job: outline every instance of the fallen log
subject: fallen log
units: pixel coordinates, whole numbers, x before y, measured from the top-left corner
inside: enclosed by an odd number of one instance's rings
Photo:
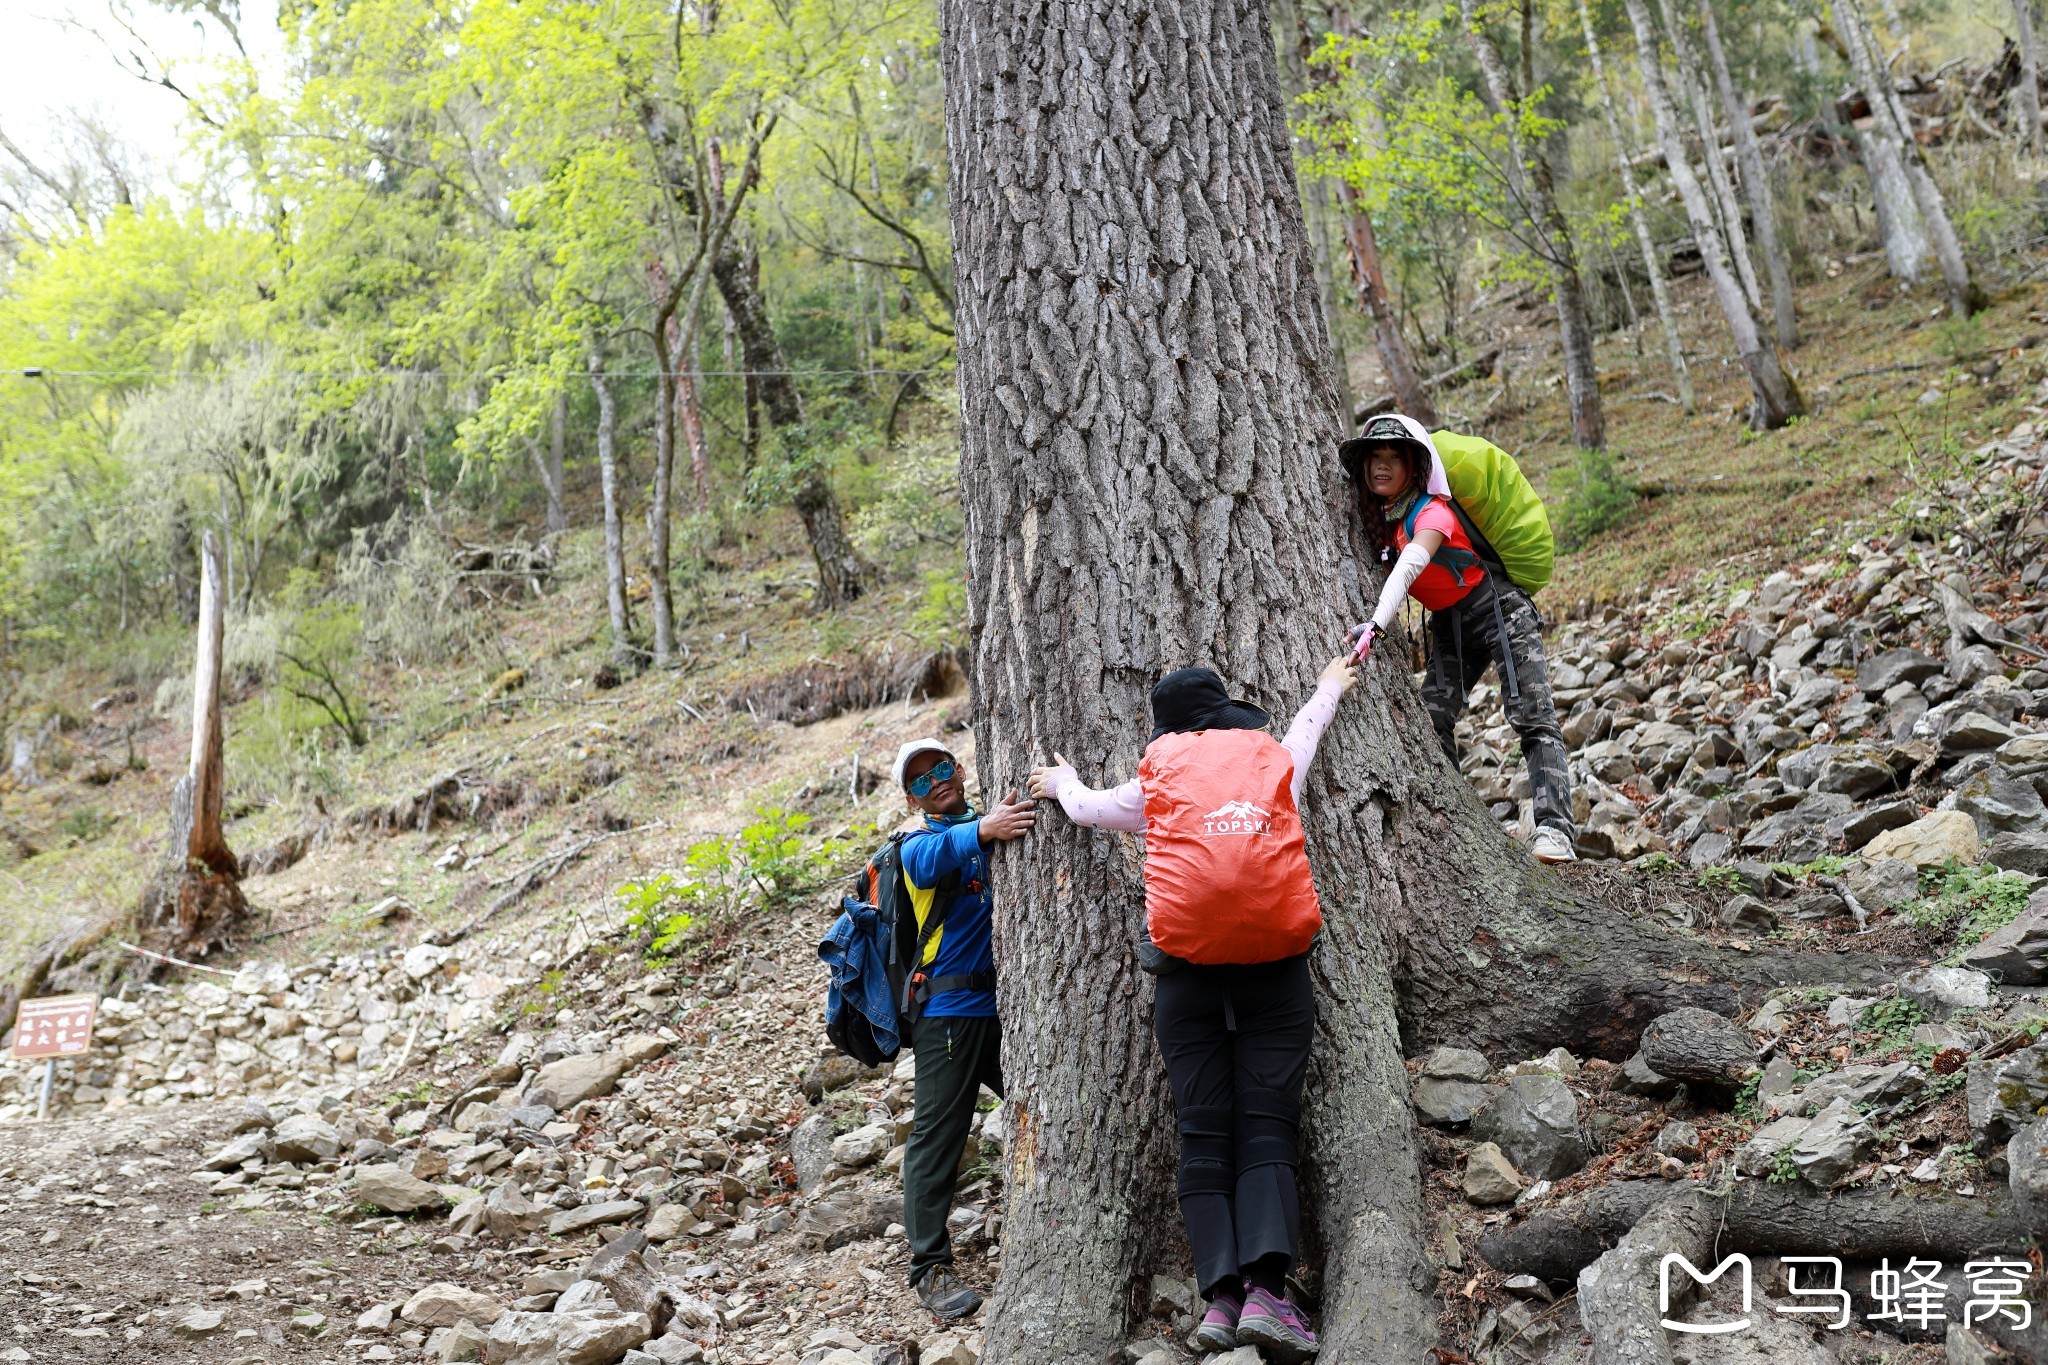
[[[1851,1259],[1920,1255],[1938,1258],[2023,1249],[2030,1235],[2028,1222],[2002,1193],[1983,1200],[1939,1193],[1860,1190],[1831,1194],[1745,1178],[1715,1207],[1720,1229],[1717,1250],[1784,1255],[1828,1255]],[[1618,1181],[1481,1238],[1476,1249],[1489,1265],[1505,1273],[1527,1273],[1552,1282],[1572,1283],[1583,1269],[1617,1246],[1654,1206],[1679,1194],[1704,1188],[1696,1182]]]
[[[1673,1356],[1662,1320],[1697,1283],[1689,1276],[1675,1277],[1669,1301],[1660,1302],[1663,1258],[1675,1253],[1705,1271],[1713,1240],[1718,1204],[1708,1193],[1695,1189],[1674,1196],[1667,1194],[1616,1245],[1579,1273],[1577,1284],[1581,1322],[1591,1340],[1592,1365],[1672,1365]]]
[[[1491,373],[1502,352],[1501,346],[1494,346],[1423,380],[1424,388],[1432,392],[1445,388],[1453,388]],[[1372,417],[1398,411],[1397,399],[1389,392],[1361,401],[1354,411],[1355,422],[1362,423]]]

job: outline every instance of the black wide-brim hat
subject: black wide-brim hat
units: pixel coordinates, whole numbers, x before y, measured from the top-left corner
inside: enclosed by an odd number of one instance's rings
[[[1166,734],[1213,729],[1266,729],[1271,723],[1270,714],[1250,702],[1231,698],[1220,676],[1213,669],[1196,667],[1177,670],[1164,675],[1150,692],[1150,704],[1155,726],[1153,740]]]
[[[1374,446],[1398,443],[1412,448],[1420,454],[1426,470],[1431,452],[1406,426],[1395,418],[1382,416],[1371,419],[1361,434],[1343,441],[1338,448],[1339,462],[1347,476],[1357,479],[1366,456]]]

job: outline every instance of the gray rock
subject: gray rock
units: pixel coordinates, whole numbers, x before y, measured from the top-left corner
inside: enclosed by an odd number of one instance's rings
[[[198,1169],[210,1171],[229,1171],[250,1160],[263,1158],[266,1142],[262,1132],[250,1132],[234,1138],[223,1147],[201,1163]]]
[[[1653,1096],[1667,1095],[1676,1089],[1677,1082],[1655,1071],[1639,1051],[1629,1057],[1616,1072],[1610,1088],[1620,1093]]]
[[[1512,1203],[1528,1183],[1508,1159],[1499,1146],[1492,1142],[1482,1142],[1475,1145],[1468,1154],[1462,1189],[1468,1201],[1481,1207]]]
[[[1899,977],[1900,993],[1919,1002],[1928,1013],[1938,1018],[1946,1018],[1960,1010],[1985,1008],[1990,1002],[1990,979],[1983,971],[1949,967],[1929,967],[1909,970]]]
[[[481,1360],[488,1343],[488,1336],[484,1329],[467,1319],[462,1319],[452,1326],[436,1332],[430,1348],[440,1362],[473,1362]]]
[[[171,1329],[177,1335],[189,1338],[203,1338],[220,1329],[224,1323],[225,1315],[221,1310],[194,1307],[183,1314]]]
[[[1780,1155],[1793,1149],[1810,1126],[1811,1120],[1796,1115],[1777,1119],[1758,1128],[1737,1152],[1737,1167],[1743,1174],[1755,1177],[1766,1176],[1772,1172]]]
[[[1733,932],[1756,935],[1768,934],[1779,926],[1778,916],[1770,907],[1756,897],[1745,894],[1738,894],[1725,900],[1717,912],[1716,918],[1723,927]]]
[[[1713,830],[1693,840],[1687,852],[1688,865],[1698,868],[1718,864],[1729,858],[1735,852],[1735,842],[1728,834]]]
[[[1643,1030],[1640,1050],[1647,1064],[1659,1074],[1680,1081],[1738,1084],[1756,1065],[1756,1047],[1747,1030],[1716,1013],[1695,1007],[1684,1007],[1656,1018]]]
[[[1836,1101],[1814,1118],[1793,1146],[1791,1159],[1794,1167],[1805,1180],[1821,1189],[1832,1189],[1849,1176],[1874,1142],[1876,1135],[1867,1118],[1846,1101]]]
[[[1471,1132],[1476,1139],[1496,1144],[1520,1172],[1541,1179],[1557,1180],[1578,1170],[1587,1160],[1587,1149],[1579,1134],[1577,1102],[1566,1083],[1552,1075],[1515,1076],[1473,1120]]]
[[[1953,794],[1954,809],[1968,814],[1976,823],[1980,838],[1986,841],[2003,832],[2030,832],[2048,829],[2048,809],[2031,783],[1994,764],[1958,785]]]
[[[1782,1097],[1788,1096],[1796,1092],[1800,1086],[1798,1069],[1788,1057],[1779,1054],[1766,1064],[1759,1082],[1758,1099],[1760,1104],[1770,1106]]]
[[[1421,1121],[1432,1126],[1450,1126],[1468,1123],[1492,1098],[1494,1091],[1492,1087],[1469,1081],[1442,1079],[1424,1076],[1413,1084],[1413,1104]]]
[[[1664,1124],[1654,1141],[1654,1149],[1660,1153],[1687,1162],[1698,1160],[1703,1151],[1700,1133],[1694,1124],[1674,1119]]]
[[[1857,671],[1857,686],[1867,694],[1878,695],[1901,683],[1916,685],[1943,672],[1939,661],[1919,651],[1908,648],[1895,648],[1866,658],[1859,665]]]
[[[638,1200],[614,1200],[568,1209],[556,1214],[549,1222],[548,1229],[549,1235],[564,1236],[596,1226],[625,1221],[639,1215],[646,1207]]]
[[[2014,738],[2015,733],[2010,726],[1981,711],[1961,711],[1949,717],[1940,739],[1940,753],[1946,758],[1996,749]]]
[[[660,1365],[702,1365],[704,1355],[701,1347],[688,1337],[673,1333],[643,1343],[642,1352]]]
[[[1962,962],[1967,967],[1986,974],[1992,981],[2009,986],[2030,986],[2048,983],[2048,886],[2033,892],[2026,907],[2013,922],[1994,931],[1965,954]]]
[[[850,1131],[833,1139],[830,1149],[831,1158],[837,1164],[851,1169],[867,1166],[881,1159],[894,1144],[894,1134],[890,1125],[870,1124]]]
[[[841,1187],[827,1194],[802,1211],[796,1225],[797,1236],[807,1244],[825,1250],[833,1250],[852,1242],[880,1236],[891,1223],[899,1220],[902,1213],[902,1198],[862,1188]]]
[[[282,1121],[272,1133],[271,1150],[274,1160],[295,1163],[314,1163],[330,1160],[339,1153],[341,1144],[339,1132],[333,1125],[316,1115],[296,1114]]]
[[[408,1213],[446,1205],[449,1199],[443,1190],[415,1177],[394,1163],[358,1167],[351,1183],[353,1195],[358,1200],[390,1213]]]
[[[506,1311],[504,1305],[491,1296],[452,1283],[436,1282],[421,1288],[406,1301],[399,1315],[405,1322],[422,1327],[449,1327],[464,1318],[483,1326],[492,1326]]]
[[[1838,841],[1851,851],[1860,850],[1882,833],[1913,823],[1920,815],[1918,804],[1908,797],[1867,805],[1830,820],[1825,827],[1829,840]]]
[[[1897,858],[1879,857],[1859,864],[1847,872],[1843,880],[1870,913],[1879,913],[1890,910],[1919,897],[1919,871],[1912,863]]]
[[[804,1096],[814,1104],[820,1102],[825,1094],[856,1083],[866,1074],[865,1069],[853,1058],[840,1054],[836,1054],[821,1059],[805,1071],[799,1083]]]
[[[1918,1093],[1925,1088],[1926,1079],[1910,1062],[1901,1061],[1890,1064],[1847,1066],[1817,1078],[1776,1106],[1790,1113],[1813,1115],[1841,1101],[1855,1107],[1873,1104],[1888,1104]]]
[[[535,1086],[553,1093],[557,1110],[567,1110],[586,1099],[609,1094],[632,1064],[626,1054],[615,1052],[581,1054],[564,1057],[541,1068]]]
[[[555,1313],[564,1314],[595,1310],[618,1310],[620,1306],[603,1284],[593,1279],[585,1278],[574,1283],[560,1294],[552,1308]]]
[[[1424,1059],[1419,1074],[1431,1078],[1480,1082],[1488,1080],[1493,1075],[1493,1067],[1486,1057],[1476,1050],[1449,1046],[1438,1046]]]
[[[791,1133],[791,1156],[800,1191],[807,1196],[814,1194],[823,1188],[827,1174],[832,1168],[832,1126],[827,1114],[818,1113],[807,1116]]]
[[[1839,751],[1821,763],[1813,785],[1821,792],[1843,794],[1858,802],[1890,789],[1896,783],[1898,774],[1877,753],[1867,748],[1857,747]]]
[[[1837,745],[1819,744],[1781,756],[1777,766],[1777,774],[1787,787],[1802,791],[1814,786],[1822,766],[1832,761],[1838,752]]]
[[[1991,839],[1984,852],[1984,860],[1999,869],[2035,876],[2048,876],[2048,832],[2040,831],[2002,832]]]
[[[502,1238],[514,1240],[538,1228],[545,1216],[544,1210],[520,1191],[510,1180],[493,1189],[485,1202],[484,1220],[490,1230]]]
[[[2048,1115],[2048,1041],[2042,1041],[2002,1058],[1972,1060],[1968,1065],[1966,1095],[1971,1124],[1982,1144],[2003,1144],[2016,1129]]]
[[[484,1358],[488,1365],[558,1365],[560,1359],[557,1348],[561,1323],[553,1313],[523,1312],[514,1311],[505,1313],[490,1326]]]

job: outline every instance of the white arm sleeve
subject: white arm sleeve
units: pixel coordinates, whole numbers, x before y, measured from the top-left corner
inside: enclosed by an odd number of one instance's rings
[[[1146,822],[1141,782],[1135,779],[1109,790],[1091,788],[1080,782],[1073,769],[1068,766],[1053,769],[1048,775],[1048,785],[1070,820],[1078,825],[1137,833],[1145,832]]]
[[[1402,551],[1389,573],[1372,618],[1373,622],[1382,632],[1390,628],[1411,586],[1430,561],[1433,548],[1425,548],[1420,537]]]

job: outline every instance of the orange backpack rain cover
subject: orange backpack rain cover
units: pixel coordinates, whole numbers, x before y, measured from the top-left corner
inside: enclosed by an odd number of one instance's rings
[[[1299,814],[1292,792],[1293,756],[1263,730],[1220,729],[1162,735],[1149,744],[1139,769],[1146,816],[1144,869],[1148,930],[1153,942],[1167,953],[1196,964],[1252,964],[1278,960],[1305,952],[1322,923]]]

